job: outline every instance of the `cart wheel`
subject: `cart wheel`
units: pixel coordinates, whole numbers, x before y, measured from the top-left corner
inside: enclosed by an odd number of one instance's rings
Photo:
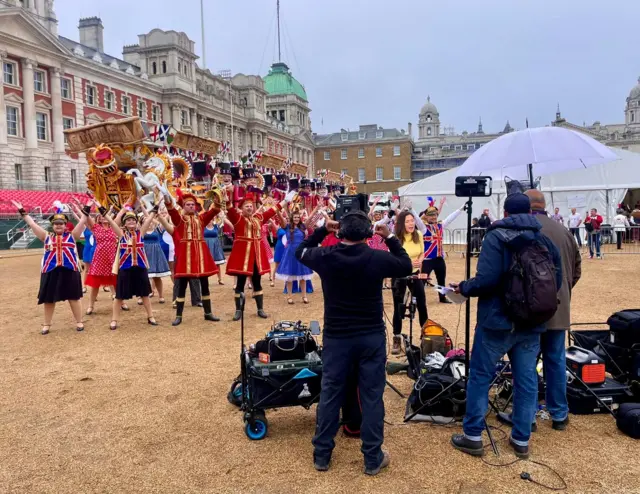
[[[268,430],[268,422],[264,414],[265,413],[257,413],[254,417],[245,422],[245,432],[248,438],[252,440],[261,440],[265,438],[267,434]]]
[[[242,393],[243,389],[242,387],[242,383],[238,381],[234,381],[229,392],[227,396],[229,403],[236,406],[240,406],[242,402]]]

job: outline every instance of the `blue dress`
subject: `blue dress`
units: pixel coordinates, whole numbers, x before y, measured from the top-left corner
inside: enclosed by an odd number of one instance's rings
[[[92,264],[96,244],[95,239],[92,232],[89,228],[85,228],[84,233],[85,242],[82,259],[84,263],[88,264]]]
[[[218,225],[214,225],[212,229],[205,227],[204,232],[204,237],[205,241],[216,264],[220,265],[226,262],[223,250],[221,244],[219,236],[220,230]]]
[[[295,228],[292,234],[287,231],[287,243],[280,263],[276,272],[276,278],[287,282],[291,281],[310,280],[313,275],[313,271],[299,262],[295,257],[295,251],[305,237],[305,233],[300,228]]]
[[[162,232],[157,228],[143,236],[144,247],[148,261],[148,274],[150,278],[171,276],[171,274],[168,262],[161,245]]]
[[[277,239],[274,251],[274,262],[279,264],[282,260],[283,253],[285,248],[282,241],[283,237],[286,233],[286,230],[283,228],[279,228],[277,231]]]

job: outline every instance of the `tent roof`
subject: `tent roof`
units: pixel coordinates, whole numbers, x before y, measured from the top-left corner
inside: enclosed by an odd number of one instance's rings
[[[621,149],[611,148],[621,159],[602,165],[544,176],[541,187],[543,191],[553,192],[607,189],[627,189],[640,188],[640,154]],[[459,170],[455,168],[399,188],[399,196],[453,195],[455,191],[455,178]],[[499,176],[500,170],[493,174],[493,188],[494,192],[504,191],[503,177]],[[512,178],[522,179],[525,177],[513,177]],[[504,175],[509,176],[508,172]]]

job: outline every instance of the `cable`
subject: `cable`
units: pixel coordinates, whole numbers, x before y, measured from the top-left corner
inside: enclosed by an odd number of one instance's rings
[[[263,52],[261,58],[258,74],[262,74],[261,70],[264,60],[264,58],[271,34],[274,24],[274,19],[276,15],[276,13],[274,10],[273,16],[271,20],[269,30],[266,41],[264,45]]]

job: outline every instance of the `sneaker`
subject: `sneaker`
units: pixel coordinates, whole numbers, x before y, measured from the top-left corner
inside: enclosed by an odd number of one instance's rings
[[[388,452],[384,451],[386,452],[383,452],[383,458],[379,466],[378,467],[373,469],[365,468],[364,473],[367,475],[374,476],[380,473],[381,470],[387,467],[390,463],[390,458]]]
[[[469,439],[463,434],[454,434],[451,438],[451,443],[454,448],[470,455],[475,456],[484,456],[484,451],[482,441],[473,441]]]
[[[511,415],[506,413],[507,412],[499,412],[497,416],[498,421],[510,427],[513,427],[513,423]],[[535,422],[531,424],[531,432],[537,432],[537,422],[536,424]]]
[[[566,429],[569,422],[569,417],[567,416],[564,420],[560,421],[555,421],[555,419],[552,423],[552,427],[554,430],[563,431]]]
[[[510,445],[513,449],[515,454],[518,459],[527,460],[529,457],[529,446],[522,446],[515,444],[512,440],[512,438],[509,438],[509,443]]]

